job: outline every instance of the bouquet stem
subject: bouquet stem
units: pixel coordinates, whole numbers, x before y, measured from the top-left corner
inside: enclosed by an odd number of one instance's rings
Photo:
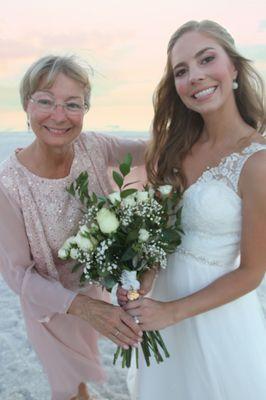
[[[161,353],[163,353],[164,357],[168,358],[169,354],[167,349],[159,332],[160,331],[149,331],[143,333],[143,340],[141,346],[146,363],[147,366],[150,366],[150,358],[153,356],[158,364],[163,361],[163,357]],[[128,369],[131,365],[133,349],[131,346],[128,350],[118,347],[114,355],[113,364],[115,364],[120,354],[122,358],[122,368],[127,367]],[[139,368],[139,349],[135,347],[135,357],[136,367]]]

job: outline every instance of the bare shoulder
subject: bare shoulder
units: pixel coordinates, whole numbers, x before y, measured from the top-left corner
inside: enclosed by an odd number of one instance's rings
[[[240,176],[239,185],[240,190],[243,194],[246,191],[255,191],[260,190],[264,187],[266,193],[266,184],[265,186],[266,180],[266,141],[264,138],[257,143],[264,145],[251,155],[249,157],[245,163],[242,172]]]

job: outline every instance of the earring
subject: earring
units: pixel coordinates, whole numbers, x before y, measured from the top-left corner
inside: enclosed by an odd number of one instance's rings
[[[233,80],[232,85],[233,90],[239,89],[238,88],[239,86],[237,81],[235,80]]]

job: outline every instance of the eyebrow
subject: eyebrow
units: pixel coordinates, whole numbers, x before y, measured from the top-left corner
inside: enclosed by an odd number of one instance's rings
[[[56,97],[47,89],[40,89],[35,92],[41,92],[49,94],[52,97]],[[82,97],[80,96],[70,96],[66,99],[68,100],[75,99],[82,99]]]
[[[212,47],[206,47],[200,50],[195,54],[194,58],[198,58],[200,56],[205,52],[208,50],[214,50],[214,48]],[[174,66],[173,70],[174,70],[182,66],[185,66],[186,64],[185,62],[182,62],[178,63],[178,64]]]

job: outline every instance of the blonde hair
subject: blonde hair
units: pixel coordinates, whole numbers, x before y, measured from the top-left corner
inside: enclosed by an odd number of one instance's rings
[[[62,73],[80,83],[84,86],[84,102],[89,110],[90,102],[91,86],[88,73],[89,68],[86,68],[77,57],[73,55],[69,56],[48,55],[39,59],[29,67],[21,81],[20,88],[20,96],[23,109],[26,110],[28,100],[33,93],[40,87],[40,83],[45,79],[45,87],[49,88],[52,86],[58,74]]]
[[[176,92],[173,72],[170,58],[172,49],[179,38],[184,34],[191,31],[203,33],[216,40],[219,45],[225,50],[238,72],[237,80],[238,84],[238,89],[234,91],[236,103],[240,114],[244,121],[260,133],[264,133],[266,125],[266,116],[264,100],[264,85],[262,79],[251,65],[251,61],[240,55],[236,49],[232,36],[220,25],[213,21],[205,20],[200,22],[190,21],[181,26],[172,36],[169,42],[167,52],[167,62],[164,74],[155,91],[153,99],[154,108],[153,131],[153,137],[146,154],[146,165],[149,180],[156,185],[168,182],[178,187],[186,185],[186,180],[181,167],[182,161],[202,132],[204,123],[200,114],[189,109],[185,106]]]

